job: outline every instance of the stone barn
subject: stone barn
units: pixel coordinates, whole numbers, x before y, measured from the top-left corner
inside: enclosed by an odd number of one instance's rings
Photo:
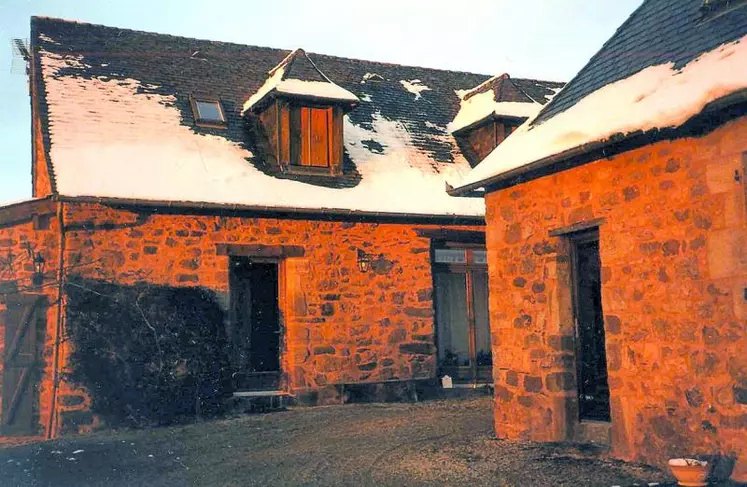
[[[69,330],[69,285],[101,297],[102,293],[79,283],[126,287],[147,285],[202,290],[217,299],[224,317],[219,324],[225,331],[234,394],[288,394],[303,404],[396,399],[421,393],[448,373],[458,384],[485,385],[491,378],[483,198],[480,192],[454,198],[445,192],[445,179],[464,175],[513,128],[538,111],[563,84],[413,67],[170,36],[46,18],[32,18],[29,58],[33,141],[33,199],[0,207],[0,370],[3,439],[48,437],[89,430],[100,423],[86,385],[70,380],[69,358],[78,350]],[[172,373],[178,377],[190,363],[176,363]]]
[[[498,437],[546,441],[593,440],[609,443],[615,457],[661,464],[673,456],[716,453],[744,455],[747,426],[747,206],[747,9],[744,2],[689,0],[646,0],[553,100],[490,153],[467,177],[454,184],[450,194],[458,195],[485,188],[492,345],[495,388],[495,426]]]

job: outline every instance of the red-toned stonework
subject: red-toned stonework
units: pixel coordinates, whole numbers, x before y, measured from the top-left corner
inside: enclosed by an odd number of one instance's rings
[[[603,219],[599,226],[603,310],[611,404],[612,454],[621,458],[662,464],[671,455],[724,452],[734,454],[745,447],[747,367],[747,226],[745,218],[745,152],[747,148],[747,119],[739,118],[702,137],[661,142],[494,192],[486,196],[490,285],[490,313],[496,393],[495,426],[499,437],[555,441],[576,438],[580,430],[576,393],[575,340],[570,282],[569,241],[564,236],[552,237],[548,232],[582,222]]]
[[[185,287],[202,286],[215,292],[227,307],[229,296],[229,257],[224,250],[227,245],[302,246],[304,255],[284,257],[280,263],[280,306],[283,317],[282,369],[287,390],[300,397],[313,394],[316,403],[344,402],[339,385],[432,379],[436,373],[430,238],[418,235],[416,229],[440,229],[445,227],[431,225],[252,217],[239,215],[221,216],[216,214],[163,212],[152,209],[116,208],[96,203],[49,202],[53,210],[49,229],[35,230],[31,221],[15,222],[0,228],[0,255],[21,253],[23,243],[30,240],[47,260],[46,284],[40,289],[31,287],[29,268],[14,277],[22,291],[47,294],[49,302],[38,417],[40,435],[85,431],[97,425],[93,416],[82,422],[80,415],[63,413],[67,410],[86,411],[90,403],[84,391],[75,391],[62,381],[55,402],[59,418],[49,430],[53,383],[58,298],[55,274],[59,266],[60,234],[55,213],[61,204],[64,224],[62,266],[66,273],[128,285],[140,282]],[[371,270],[362,273],[358,263],[358,248],[371,255]],[[60,369],[63,373],[70,344],[63,343],[59,350]],[[449,226],[453,229],[483,230],[482,226]]]

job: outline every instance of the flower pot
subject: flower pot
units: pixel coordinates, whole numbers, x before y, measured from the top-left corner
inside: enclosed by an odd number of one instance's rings
[[[709,462],[688,458],[678,458],[674,459],[670,459],[668,463],[670,470],[677,480],[679,485],[689,487],[707,486],[707,480],[709,472]]]

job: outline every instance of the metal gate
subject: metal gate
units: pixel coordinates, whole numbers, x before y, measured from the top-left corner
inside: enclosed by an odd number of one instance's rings
[[[12,295],[5,298],[6,309],[4,323],[5,324],[2,393],[2,421],[0,432],[4,435],[22,436],[38,434],[38,423],[36,416],[36,405],[39,375],[38,368],[40,361],[38,333],[44,333],[46,320],[47,298],[41,295]]]

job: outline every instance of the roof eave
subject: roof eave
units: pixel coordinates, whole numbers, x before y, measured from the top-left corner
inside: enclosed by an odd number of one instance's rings
[[[645,132],[641,130],[624,134],[615,134],[604,140],[587,143],[557,154],[552,155],[485,179],[459,187],[447,186],[447,193],[451,196],[461,196],[480,187],[486,189],[497,184],[568,160],[595,151],[602,151],[614,145],[619,145],[630,142],[635,142],[626,146],[624,150],[630,150],[641,147],[655,139],[654,134],[659,133],[665,128],[660,129],[656,128]],[[676,132],[691,121],[747,101],[747,87],[708,103],[699,113],[680,126],[670,129]]]
[[[220,211],[254,213],[275,215],[280,214],[294,215],[298,217],[309,216],[341,217],[395,219],[418,220],[436,220],[443,221],[450,220],[467,224],[484,224],[484,216],[478,215],[450,214],[446,213],[436,214],[385,212],[347,209],[283,207],[256,205],[247,205],[228,203],[199,202],[158,200],[150,200],[131,198],[88,196],[73,196],[57,195],[52,198],[57,201],[77,203],[92,203],[117,206],[152,208],[166,208],[176,210]]]
[[[494,111],[484,117],[469,124],[452,131],[450,132],[454,136],[461,136],[470,131],[494,121],[506,121],[525,122],[531,117],[526,117],[510,115],[504,115],[498,114]]]
[[[242,116],[244,116],[249,112],[256,114],[260,112],[275,99],[302,100],[314,103],[337,105],[342,106],[345,113],[349,112],[358,105],[358,101],[350,100],[345,100],[337,98],[329,98],[310,95],[295,94],[285,93],[274,88],[269,91],[261,98],[242,110]]]

